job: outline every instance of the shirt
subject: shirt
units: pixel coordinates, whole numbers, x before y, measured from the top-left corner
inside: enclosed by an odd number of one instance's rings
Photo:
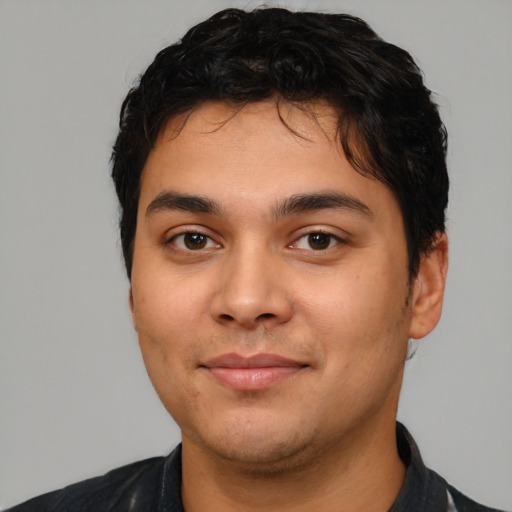
[[[32,499],[9,510],[6,512],[184,512],[181,497],[181,444],[166,457],[157,457],[144,460],[113,470],[102,476],[86,480]],[[500,512],[474,502],[451,486],[439,475],[425,466],[417,446],[412,437],[403,425],[397,423],[397,445],[400,456],[407,468],[404,484],[395,502],[388,512]]]

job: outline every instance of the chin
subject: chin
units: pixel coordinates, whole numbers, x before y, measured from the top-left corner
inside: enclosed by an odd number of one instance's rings
[[[268,419],[264,422],[247,421],[243,424],[226,424],[220,425],[220,429],[216,432],[210,426],[209,430],[202,435],[193,436],[196,442],[225,462],[238,464],[239,470],[245,473],[265,474],[287,470],[294,466],[299,465],[303,459],[308,458],[308,453],[313,453],[317,450],[310,448],[314,443],[313,436],[300,425],[294,427],[281,422],[277,425],[269,423]],[[291,435],[294,430],[295,434]]]

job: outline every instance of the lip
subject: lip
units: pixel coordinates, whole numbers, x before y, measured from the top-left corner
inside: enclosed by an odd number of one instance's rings
[[[270,354],[262,353],[247,357],[234,353],[220,355],[200,365],[216,380],[221,384],[239,391],[256,391],[265,389],[279,382],[295,375],[302,370],[308,367],[306,364],[274,354]]]

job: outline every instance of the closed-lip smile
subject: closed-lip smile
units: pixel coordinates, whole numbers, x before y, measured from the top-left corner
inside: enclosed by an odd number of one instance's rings
[[[221,384],[239,391],[255,391],[267,388],[274,384],[294,375],[309,365],[275,354],[261,353],[248,357],[233,353],[227,353],[213,358],[200,365],[216,380]]]

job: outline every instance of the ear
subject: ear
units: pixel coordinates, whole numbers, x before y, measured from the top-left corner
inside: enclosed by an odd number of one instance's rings
[[[420,267],[414,283],[412,297],[412,318],[409,333],[409,337],[416,339],[422,338],[431,332],[436,326],[439,321],[441,315],[448,264],[448,240],[445,233],[438,233],[433,249],[428,254],[421,257]]]
[[[132,322],[133,328],[134,326],[135,331],[137,331],[137,326],[135,312],[134,302],[132,289],[130,286],[129,295],[129,306],[131,314]]]

